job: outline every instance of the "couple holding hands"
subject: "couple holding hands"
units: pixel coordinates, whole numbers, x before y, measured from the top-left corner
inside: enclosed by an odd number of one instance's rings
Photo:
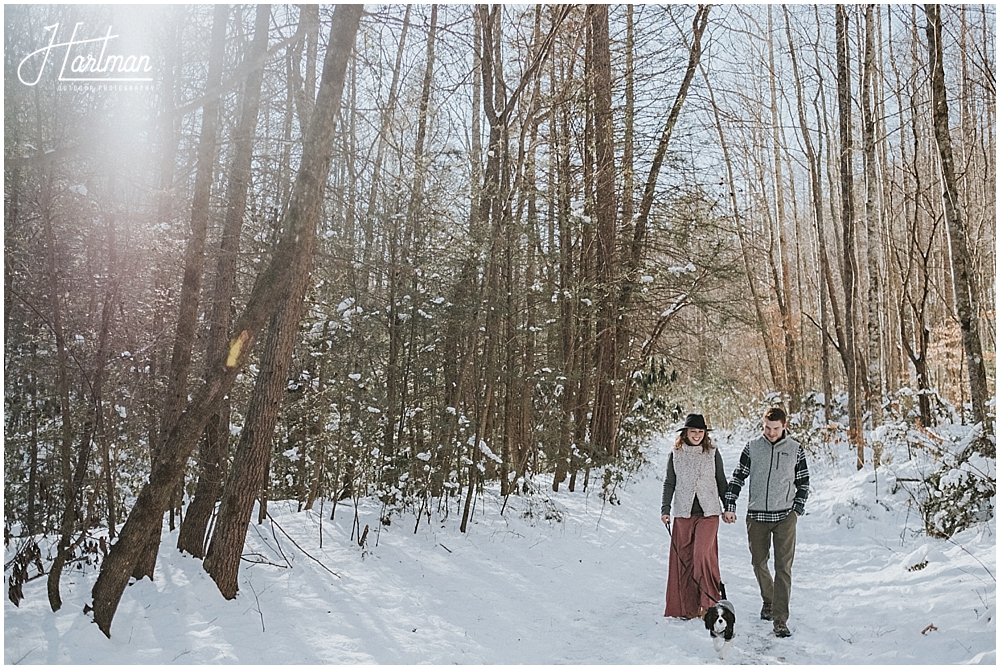
[[[797,518],[803,514],[809,491],[809,474],[803,447],[787,434],[787,415],[781,408],[773,407],[765,412],[762,422],[763,434],[746,444],[730,480],[726,479],[722,456],[712,441],[704,417],[700,414],[688,414],[668,458],[661,503],[661,520],[671,532],[671,542],[665,616],[689,619],[702,616],[722,598],[717,539],[720,517],[724,523],[735,523],[737,498],[749,480],[749,497],[746,521],[751,560],[762,598],[761,619],[772,621],[776,637],[791,636],[788,626],[791,573],[795,550]],[[773,544],[776,571],[772,577],[768,564]]]

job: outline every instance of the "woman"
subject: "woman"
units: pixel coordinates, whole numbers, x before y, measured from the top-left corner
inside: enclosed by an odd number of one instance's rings
[[[717,535],[727,484],[722,457],[711,441],[704,417],[700,414],[688,414],[668,460],[662,495],[661,518],[667,529],[671,530],[671,504],[673,500],[673,517],[665,616],[688,619],[699,618],[721,598]]]

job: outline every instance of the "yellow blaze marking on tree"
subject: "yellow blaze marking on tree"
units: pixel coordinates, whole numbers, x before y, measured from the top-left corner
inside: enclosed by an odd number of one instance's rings
[[[237,338],[230,341],[229,354],[226,363],[227,367],[231,368],[236,366],[243,346],[249,337],[248,333],[244,330]]]

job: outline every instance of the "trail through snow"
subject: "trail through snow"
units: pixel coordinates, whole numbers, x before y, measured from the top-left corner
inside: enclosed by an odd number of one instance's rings
[[[378,529],[378,507],[373,501],[358,508],[360,527],[371,526],[366,549],[351,540],[354,506],[338,506],[335,520],[321,519],[320,509],[296,514],[291,503],[272,503],[271,514],[305,551],[338,574],[336,578],[268,524],[251,526],[245,553],[265,557],[270,564],[243,563],[238,598],[224,601],[197,560],[176,551],[176,533],[165,529],[154,581],[142,580],[126,588],[108,640],[82,611],[97,575],[92,568],[68,572],[62,580],[63,609],[54,615],[48,608],[43,577],[26,584],[20,608],[5,600],[4,661],[9,664],[383,663],[388,664],[719,664],[702,622],[662,618],[669,538],[659,519],[659,496],[668,445],[664,438],[651,451],[652,466],[619,491],[621,505],[603,506],[596,491],[511,497],[502,516],[503,500],[493,490],[479,500],[468,534],[458,532],[458,513],[413,532],[414,517],[395,518],[391,526]],[[743,496],[736,525],[720,525],[721,571],[738,616],[737,636],[727,664],[996,663],[995,580],[995,521],[942,542],[913,532],[921,525],[903,490],[892,496],[888,482],[880,480],[878,502],[871,467],[855,473],[845,465],[812,459],[812,496],[799,523],[788,639],[778,639],[758,616],[760,601],[746,543]],[[744,440],[717,434],[728,473],[734,468]]]

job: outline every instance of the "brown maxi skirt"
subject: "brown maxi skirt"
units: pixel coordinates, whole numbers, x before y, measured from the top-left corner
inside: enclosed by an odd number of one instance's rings
[[[715,604],[721,597],[719,586],[721,579],[718,556],[718,538],[719,516],[692,516],[688,518],[672,518],[672,531],[666,599],[665,617],[695,618]]]

